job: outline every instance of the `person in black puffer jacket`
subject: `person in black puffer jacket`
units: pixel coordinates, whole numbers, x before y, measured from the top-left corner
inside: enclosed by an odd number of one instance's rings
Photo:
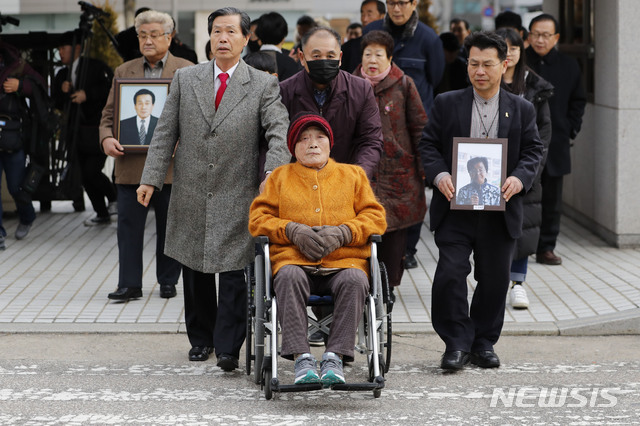
[[[536,121],[540,137],[544,145],[543,157],[535,180],[531,189],[524,197],[523,201],[524,211],[523,232],[522,237],[518,239],[512,261],[511,272],[512,287],[510,297],[510,302],[513,308],[522,309],[528,308],[529,302],[526,291],[522,285],[526,277],[528,262],[528,256],[536,252],[542,218],[541,213],[542,209],[541,202],[542,193],[541,182],[541,176],[546,160],[551,137],[551,120],[548,100],[553,94],[553,86],[526,66],[523,40],[517,32],[510,28],[500,28],[495,33],[506,40],[508,46],[507,69],[503,77],[503,88],[513,93],[522,96],[534,105],[536,112]]]

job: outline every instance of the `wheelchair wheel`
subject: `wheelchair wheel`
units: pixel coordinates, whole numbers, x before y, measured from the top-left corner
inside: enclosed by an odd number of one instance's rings
[[[247,300],[246,323],[246,343],[245,347],[246,351],[246,374],[251,375],[252,362],[253,334],[253,325],[255,310],[254,300],[255,278],[253,274],[253,265],[248,265],[245,269],[245,276],[247,288]]]
[[[264,325],[265,319],[265,282],[264,259],[263,255],[257,255],[254,267],[255,273],[254,275],[255,279],[254,296],[253,303],[255,307],[255,314],[252,323],[253,328],[254,354],[254,383],[259,384],[262,379],[262,367],[264,359],[265,331]]]
[[[393,306],[393,298],[391,294],[386,267],[383,262],[379,262],[380,275],[384,299],[376,301],[376,315],[382,322],[378,330],[378,340],[380,347],[380,353],[382,358],[381,369],[386,373],[388,372],[390,365],[392,349],[392,325],[391,314]]]
[[[267,400],[271,400],[273,396],[273,393],[271,385],[272,373],[269,367],[264,370],[264,391],[265,399]]]

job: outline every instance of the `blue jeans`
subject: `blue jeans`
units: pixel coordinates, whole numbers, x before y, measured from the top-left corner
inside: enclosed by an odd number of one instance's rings
[[[31,196],[21,189],[21,185],[24,179],[26,173],[25,160],[25,154],[23,150],[11,153],[5,152],[0,152],[0,177],[5,170],[8,190],[15,202],[19,218],[21,224],[30,225],[35,219],[35,211],[31,201]],[[0,199],[0,233],[6,237],[6,231],[2,225],[2,215],[3,211]]]
[[[525,281],[528,268],[528,256],[523,257],[525,258],[519,259],[514,259],[512,262],[510,272],[510,277],[511,281],[521,282]]]

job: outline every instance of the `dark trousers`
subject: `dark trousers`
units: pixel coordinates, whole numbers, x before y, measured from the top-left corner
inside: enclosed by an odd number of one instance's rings
[[[26,225],[32,224],[36,216],[34,208],[32,204],[30,195],[23,191],[21,188],[26,172],[25,161],[25,152],[22,150],[12,153],[4,152],[0,152],[0,178],[5,172],[8,191],[14,199],[20,223]],[[3,212],[1,199],[0,201],[0,235],[6,236],[6,232],[2,225],[2,216]]]
[[[421,229],[423,224],[424,223],[420,222],[407,228],[406,250],[406,254],[407,253],[415,255],[417,252],[417,248],[416,248],[420,238]]]
[[[560,224],[562,208],[563,176],[549,176],[545,169],[541,177],[542,191],[542,218],[537,253],[554,250],[560,229]]]
[[[216,295],[216,283],[215,274],[199,272],[183,266],[185,318],[187,333],[191,346],[203,346],[214,347],[217,356],[223,353],[238,357],[246,335],[246,320],[247,296],[245,278],[243,270],[223,272],[219,274],[219,284],[218,299]]]
[[[515,243],[507,231],[503,213],[498,212],[450,211],[435,232],[435,241],[439,249],[439,258],[433,282],[432,297],[432,323],[434,328],[445,343],[447,351],[457,350],[470,351],[492,350],[500,335],[503,324],[506,295],[508,290],[511,258]],[[475,266],[474,277],[477,283],[469,310],[468,297],[467,277],[471,270],[469,258],[472,252]]]
[[[333,295],[334,303],[333,316],[326,348],[327,352],[333,352],[344,356],[345,360],[353,360],[356,333],[358,325],[364,309],[364,303],[369,287],[368,277],[362,270],[353,268],[344,269],[330,275],[318,276],[309,275],[300,267],[296,265],[285,265],[278,271],[273,282],[278,308],[278,320],[282,328],[282,343],[281,354],[284,358],[291,359],[297,354],[309,353],[309,344],[307,336],[308,325],[307,310],[307,303],[310,294],[319,295]]]
[[[144,234],[148,209],[137,202],[136,190],[139,185],[126,185],[118,184],[117,188],[118,210],[118,223],[117,232],[119,255],[119,278],[118,287],[131,288],[142,288]],[[164,185],[162,191],[155,191],[149,202],[155,211],[156,233],[156,274],[158,283],[176,285],[181,271],[181,264],[164,254],[165,239],[168,207],[171,193],[171,185]]]
[[[80,165],[82,180],[82,184],[98,217],[108,217],[109,215],[105,198],[110,202],[116,201],[116,194],[114,185],[102,171],[107,157],[103,154],[89,154],[78,152],[78,161]]]
[[[407,240],[408,228],[404,228],[396,231],[387,232],[382,236],[382,240],[378,247],[378,259],[384,263],[389,281],[391,287],[395,287],[400,285],[404,270],[403,260],[405,253],[404,249],[407,245]]]

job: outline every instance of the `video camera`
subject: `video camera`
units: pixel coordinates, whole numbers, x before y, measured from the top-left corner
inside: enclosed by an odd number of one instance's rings
[[[0,12],[0,32],[2,32],[2,27],[7,24],[11,24],[15,26],[19,26],[20,22],[19,19],[9,16],[5,15],[3,16]]]

